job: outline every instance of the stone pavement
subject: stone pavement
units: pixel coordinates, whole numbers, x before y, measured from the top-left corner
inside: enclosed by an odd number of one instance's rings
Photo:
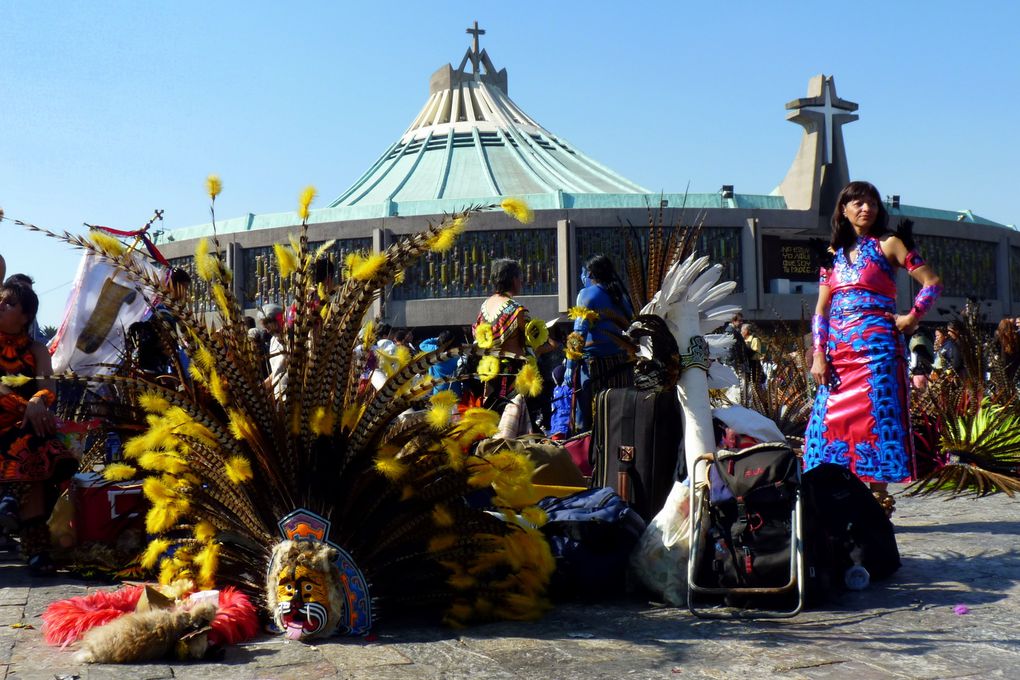
[[[374,640],[336,639],[309,645],[268,637],[229,649],[219,663],[86,666],[73,664],[73,651],[49,648],[41,640],[39,615],[51,600],[84,594],[95,585],[60,577],[47,580],[31,579],[20,565],[0,562],[0,678],[114,678],[119,679],[208,678],[227,680],[247,678],[337,678],[376,680],[483,678],[536,678],[544,680],[603,678],[875,678],[1020,677],[1020,507],[1020,503],[1001,495],[983,499],[899,499],[895,520],[904,567],[892,579],[859,593],[849,593],[823,610],[809,611],[787,621],[709,621],[693,619],[686,611],[659,607],[632,598],[587,605],[560,605],[538,623],[496,623],[462,630],[381,625]],[[968,614],[954,613],[956,605],[967,606]]]

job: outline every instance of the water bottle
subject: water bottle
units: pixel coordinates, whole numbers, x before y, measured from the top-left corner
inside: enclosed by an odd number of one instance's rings
[[[107,432],[105,447],[106,459],[107,464],[122,460],[122,447],[121,440],[118,433],[114,431]]]
[[[844,575],[844,581],[847,589],[853,591],[861,591],[868,587],[870,583],[870,575],[866,568],[859,564],[855,564],[847,569]]]

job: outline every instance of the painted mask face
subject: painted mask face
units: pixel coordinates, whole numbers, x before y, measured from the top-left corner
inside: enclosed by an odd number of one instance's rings
[[[330,574],[299,565],[288,565],[279,573],[276,590],[278,603],[274,615],[275,622],[281,628],[288,639],[300,639],[324,634],[328,634],[327,627],[330,620],[335,619],[336,613],[332,611],[329,594],[330,590]]]
[[[592,281],[590,273],[586,267],[582,267],[580,275],[581,282],[583,287],[587,287],[592,285]]]

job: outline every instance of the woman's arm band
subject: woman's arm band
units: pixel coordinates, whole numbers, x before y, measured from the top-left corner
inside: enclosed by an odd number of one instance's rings
[[[925,262],[916,249],[908,252],[905,259],[904,264],[907,271],[911,272],[925,265]]]
[[[915,317],[919,320],[930,310],[942,292],[943,288],[940,283],[933,285],[927,285],[921,288],[914,300],[911,310]]]
[[[820,314],[814,314],[812,317],[812,346],[814,352],[818,352],[825,353],[829,337],[829,325],[827,317]]]

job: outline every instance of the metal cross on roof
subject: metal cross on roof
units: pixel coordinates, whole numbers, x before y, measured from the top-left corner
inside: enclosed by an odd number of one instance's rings
[[[829,164],[833,162],[833,151],[835,138],[843,124],[857,120],[858,116],[851,113],[859,108],[856,103],[841,99],[836,95],[833,77],[824,77],[821,81],[821,92],[809,92],[812,96],[795,100],[786,105],[787,110],[794,110],[794,113],[788,114],[787,119],[797,122],[806,127],[805,123],[810,123],[822,134],[824,146],[824,163]]]
[[[466,33],[473,35],[473,42],[471,58],[475,73],[479,72],[479,57],[480,53],[479,44],[479,36],[486,33],[485,29],[480,29],[477,20],[473,22],[473,27],[466,28]]]

